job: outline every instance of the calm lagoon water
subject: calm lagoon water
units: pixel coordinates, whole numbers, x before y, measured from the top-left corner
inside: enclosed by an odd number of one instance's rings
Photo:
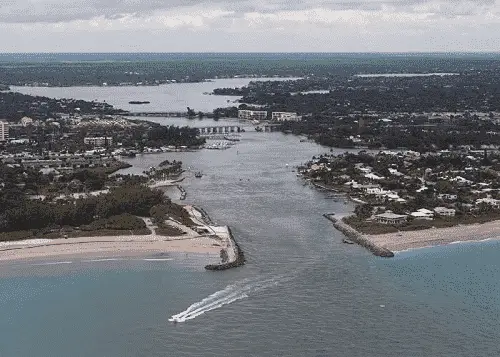
[[[209,82],[193,83],[176,83],[157,86],[129,86],[117,87],[97,86],[53,87],[37,87],[11,86],[11,91],[19,92],[24,94],[45,96],[51,98],[75,98],[90,101],[94,100],[110,104],[117,108],[133,112],[185,111],[188,106],[197,111],[212,111],[218,107],[239,106],[236,102],[240,97],[236,96],[220,96],[204,94],[210,93],[216,88],[235,88],[245,86],[250,82],[259,80],[267,81],[293,80],[297,78],[233,78],[231,79],[214,79]],[[150,104],[136,105],[128,103],[133,100],[144,101],[150,101]]]
[[[200,263],[203,257],[176,255],[166,255],[174,260],[146,261],[139,257],[122,261],[86,262],[79,259],[60,265],[11,264],[0,267],[0,356],[111,356],[385,356],[500,356],[500,243],[496,241],[454,245],[398,253],[394,259],[376,258],[361,247],[341,244],[342,237],[321,214],[328,212],[342,212],[353,207],[326,198],[324,194],[304,185],[296,176],[293,167],[327,150],[313,143],[299,141],[298,137],[276,133],[258,133],[248,129],[238,144],[230,149],[140,156],[127,160],[135,166],[127,172],[139,172],[166,159],[182,160],[190,169],[183,184],[188,193],[186,202],[204,207],[216,222],[231,225],[249,260],[244,267],[224,272],[205,272]],[[167,321],[172,316],[184,312],[193,318],[175,325]],[[205,174],[201,179],[194,178],[193,173],[200,170]]]

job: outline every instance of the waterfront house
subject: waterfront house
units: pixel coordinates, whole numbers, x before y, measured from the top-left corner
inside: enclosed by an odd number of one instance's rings
[[[389,210],[384,213],[375,215],[374,219],[377,223],[394,225],[398,225],[402,224],[407,221],[407,215],[403,215],[395,214],[391,211]]]
[[[455,209],[451,209],[444,207],[438,207],[434,208],[434,210],[435,213],[440,216],[446,216],[451,217],[455,216],[456,212]]]
[[[410,215],[414,218],[416,219],[433,220],[433,215],[434,215],[432,211],[425,209],[420,209],[420,210],[413,212]]]

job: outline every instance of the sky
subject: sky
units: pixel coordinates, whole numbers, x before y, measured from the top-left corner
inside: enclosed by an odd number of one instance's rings
[[[234,0],[0,0],[0,52],[456,52],[500,52],[500,0]]]

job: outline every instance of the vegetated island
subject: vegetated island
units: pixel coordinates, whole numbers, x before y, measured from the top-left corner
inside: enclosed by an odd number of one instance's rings
[[[337,200],[351,199],[358,204],[352,216],[341,213],[324,215],[352,241],[366,247],[376,255],[387,257],[393,256],[392,252],[438,245],[454,242],[493,239],[500,237],[500,154],[495,151],[465,149],[461,151],[440,151],[421,154],[413,151],[399,152],[386,151],[375,153],[362,152],[337,155],[321,155],[299,168],[300,175],[320,189],[329,191],[330,198]]]
[[[162,166],[144,176],[126,175],[103,176],[93,170],[84,170],[62,175],[55,180],[53,176],[20,166],[0,164],[0,177],[3,187],[0,193],[0,202],[2,209],[0,216],[0,260],[35,258],[64,255],[78,255],[91,256],[106,253],[117,255],[130,255],[173,252],[207,253],[214,256],[214,263],[207,266],[207,270],[223,270],[243,264],[242,254],[227,226],[216,226],[203,210],[189,205],[183,206],[175,203],[160,190],[151,188],[174,185],[182,171],[180,162],[164,162]],[[97,178],[104,181],[100,190],[82,190],[83,186],[87,187]],[[48,194],[42,195],[29,195],[29,187]],[[54,195],[49,193],[57,187],[67,194]],[[17,185],[15,178],[22,178],[24,185]],[[82,182],[75,177],[82,177]]]

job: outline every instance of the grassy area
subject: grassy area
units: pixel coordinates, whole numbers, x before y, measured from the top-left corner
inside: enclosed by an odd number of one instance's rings
[[[168,237],[173,236],[179,236],[185,234],[183,231],[175,227],[170,226],[166,224],[165,224],[162,226],[157,228],[156,231],[157,235],[166,236]]]
[[[358,231],[364,234],[374,234],[372,235],[398,232],[398,229],[396,227],[389,225],[381,224],[374,222],[364,220],[366,219],[359,218],[356,216],[352,216],[348,217],[344,217],[343,221]]]

